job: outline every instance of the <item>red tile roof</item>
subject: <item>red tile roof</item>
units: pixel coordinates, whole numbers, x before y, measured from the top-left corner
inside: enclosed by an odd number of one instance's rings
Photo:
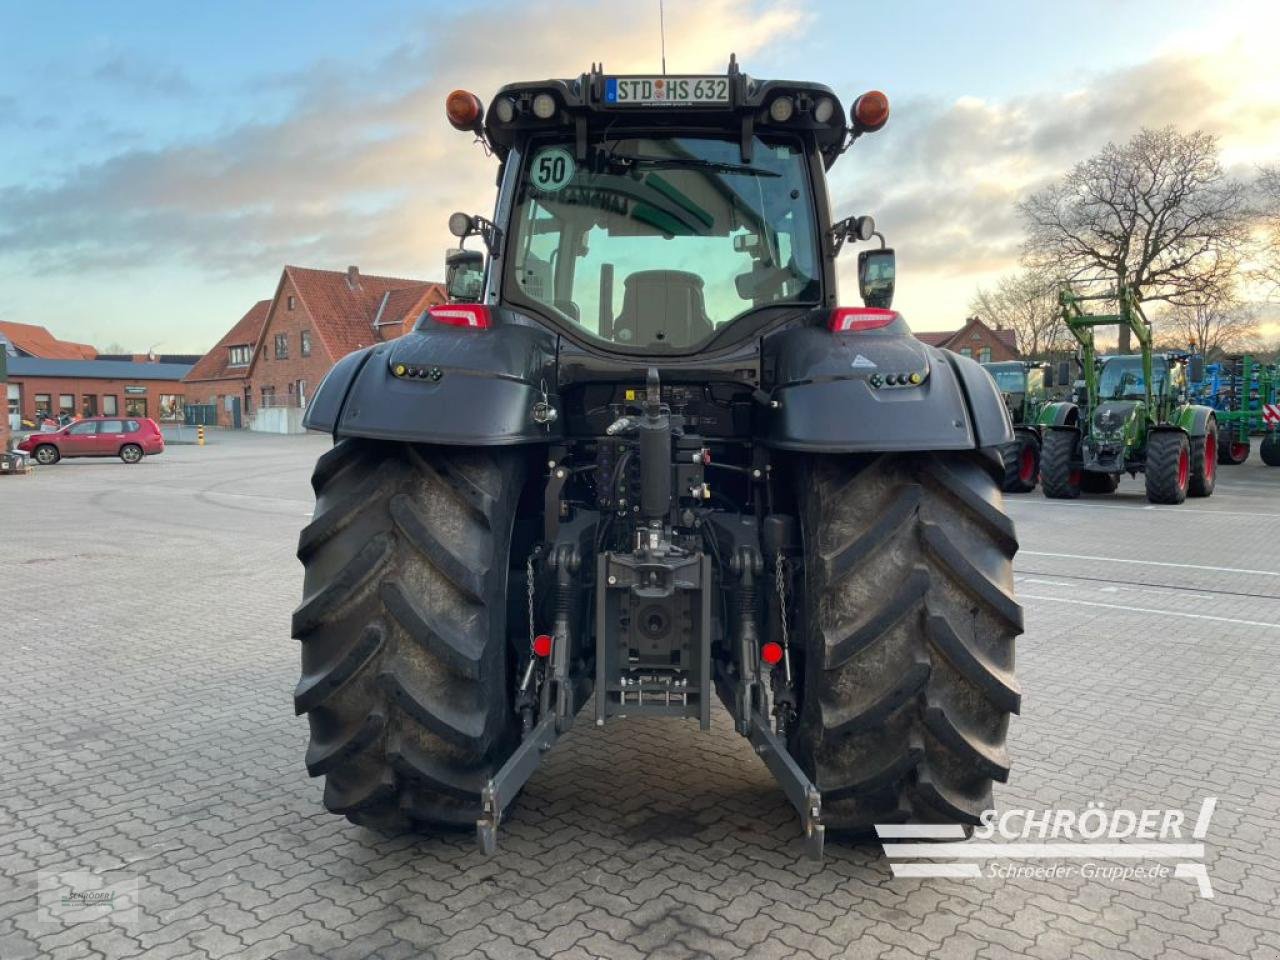
[[[1016,334],[1015,330],[1004,328],[992,328],[977,317],[970,317],[960,329],[949,331],[913,332],[917,339],[929,345],[937,347],[945,347],[954,342],[965,331],[976,325],[980,325],[991,332],[994,337],[1005,345],[1016,354],[1018,353]]]
[[[253,305],[246,313],[191,370],[184,378],[184,382],[239,378],[248,377],[249,365],[229,367],[229,347],[241,345],[256,346],[269,311],[271,300],[262,300]]]
[[[443,302],[447,298],[443,284],[429,283],[424,286],[399,289],[388,292],[378,312],[377,324],[383,339],[390,339],[409,332],[425,310],[430,306]]]
[[[954,338],[959,331],[946,331],[942,332],[915,332],[914,335],[917,339],[931,346],[940,347]]]
[[[349,271],[332,271],[286,266],[284,271],[292,280],[299,298],[311,317],[319,338],[331,358],[335,361],[345,355],[375,342],[373,323],[386,294],[392,293],[387,306],[395,305],[389,315],[385,309],[382,321],[400,320],[402,328],[404,318],[438,283],[356,273],[354,285]],[[399,335],[400,330],[387,326],[391,336]],[[400,317],[393,311],[401,311]]]
[[[43,326],[9,321],[0,321],[0,332],[21,352],[37,358],[67,360],[95,359],[99,352],[91,345],[60,340],[56,338]]]

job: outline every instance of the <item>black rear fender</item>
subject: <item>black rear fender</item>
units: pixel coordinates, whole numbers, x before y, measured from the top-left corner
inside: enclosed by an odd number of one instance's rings
[[[500,445],[546,442],[560,437],[559,423],[541,424],[534,417],[535,407],[544,400],[544,390],[555,391],[555,335],[536,326],[507,323],[488,329],[453,328],[430,322],[404,336],[343,357],[325,378],[309,406],[304,421],[306,428],[330,432],[337,438],[352,436],[441,444]]]
[[[997,447],[1014,439],[1009,413],[993,380],[978,363],[949,351],[930,347],[915,339],[900,320],[884,331],[834,335],[824,327],[792,328],[765,339],[765,375],[772,383],[771,400],[777,404],[764,414],[763,441],[780,449],[822,452],[967,449]],[[921,376],[920,384],[909,383],[912,373]]]

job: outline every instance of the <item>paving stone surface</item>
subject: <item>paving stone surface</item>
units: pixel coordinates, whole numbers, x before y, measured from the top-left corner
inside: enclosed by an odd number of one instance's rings
[[[1126,480],[1117,495],[1058,505],[1035,495],[1009,498],[1022,543],[1016,575],[1028,625],[1017,655],[1025,709],[1011,726],[1012,780],[997,789],[997,809],[1181,808],[1192,822],[1206,797],[1218,798],[1203,856],[1215,896],[1203,898],[1194,879],[999,878],[989,872],[1017,861],[981,861],[982,879],[896,879],[879,845],[830,842],[824,864],[803,859],[796,819],[769,774],[719,711],[710,735],[680,721],[630,720],[599,729],[582,722],[552,753],[504,822],[498,856],[481,858],[470,835],[386,838],[327,814],[302,762],[308,732],[290,704],[299,662],[288,619],[301,591],[295,536],[311,511],[308,471],[325,438],[214,435],[208,447],[178,446],[133,468],[114,461],[70,461],[0,484],[0,958],[176,957],[711,958],[1276,958],[1280,952],[1280,700],[1275,693],[1280,630],[1280,472],[1252,463],[1223,470],[1217,495],[1176,508],[1149,508],[1138,481]],[[137,880],[137,913],[103,911],[109,919],[71,923],[56,881],[76,870],[107,892]],[[42,878],[55,898],[40,908]]]

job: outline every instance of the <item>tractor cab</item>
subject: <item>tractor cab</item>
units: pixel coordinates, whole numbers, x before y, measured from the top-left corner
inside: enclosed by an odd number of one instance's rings
[[[1046,400],[1047,388],[1052,385],[1052,370],[1047,364],[1021,361],[1000,361],[982,364],[984,368],[992,376],[1004,399],[1014,425],[1033,424]]]
[[[577,79],[510,84],[500,89],[485,111],[475,96],[458,90],[447,103],[451,122],[480,136],[501,162],[496,222],[460,214],[450,226],[461,240],[478,233],[487,245],[488,263],[474,301],[548,323],[585,348],[645,356],[672,356],[731,346],[781,323],[836,304],[834,257],[844,242],[878,236],[869,216],[831,223],[824,173],[857,136],[883,127],[888,115],[888,99],[874,91],[856,99],[849,122],[837,96],[822,84],[753,79],[731,62],[726,76],[624,77],[607,75],[597,66]],[[867,306],[887,311],[893,298],[894,256],[881,237],[880,248],[860,257],[859,273]]]
[[[1147,395],[1147,387],[1141,355],[1120,355],[1106,358],[1099,372],[1098,388],[1097,392],[1100,400],[1144,400]],[[1164,395],[1170,372],[1168,363],[1164,357],[1153,356],[1151,363],[1152,371],[1151,394],[1157,398]]]

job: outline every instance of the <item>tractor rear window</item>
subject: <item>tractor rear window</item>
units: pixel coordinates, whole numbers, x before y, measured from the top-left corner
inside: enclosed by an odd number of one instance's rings
[[[820,269],[805,155],[798,145],[757,138],[750,163],[743,163],[738,141],[702,137],[632,137],[605,141],[592,147],[585,162],[576,161],[572,144],[536,143],[531,146],[518,193],[508,257],[507,290],[596,337],[623,347],[685,351],[708,339],[718,329],[759,308],[791,303],[812,305],[821,297]]]

